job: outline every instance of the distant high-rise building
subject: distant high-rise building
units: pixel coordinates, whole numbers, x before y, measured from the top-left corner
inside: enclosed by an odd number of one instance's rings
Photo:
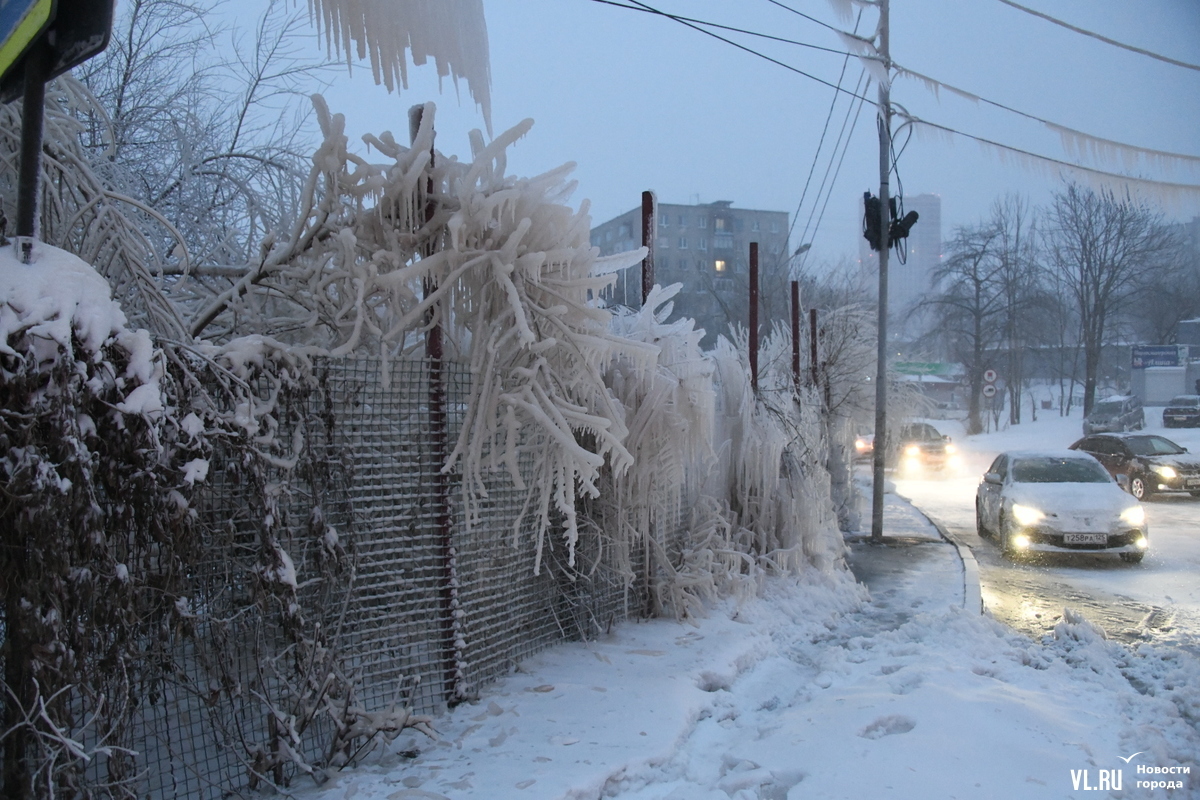
[[[934,194],[920,194],[903,198],[904,212],[916,210],[919,216],[903,245],[903,264],[894,247],[889,253],[888,266],[888,303],[889,319],[898,324],[908,321],[910,311],[930,293],[934,276],[941,265],[942,255],[941,222],[941,197]],[[869,285],[877,286],[878,270],[878,254],[872,251],[864,238],[859,239],[860,264],[872,280]],[[858,202],[860,219],[862,215],[862,200],[860,195]]]
[[[772,320],[788,319],[790,298],[788,286],[788,243],[789,221],[787,212],[733,208],[732,201],[718,201],[706,204],[687,205],[659,203],[657,209],[657,231],[655,255],[655,282],[662,286],[679,283],[683,286],[674,301],[674,317],[692,317],[706,333],[701,346],[712,347],[718,335],[728,335],[734,325],[748,326],[749,244],[756,241],[759,246],[760,302],[760,330],[765,333]],[[592,228],[591,241],[604,256],[641,247],[641,206]],[[641,306],[641,277],[636,266],[620,277],[610,299],[633,309]]]

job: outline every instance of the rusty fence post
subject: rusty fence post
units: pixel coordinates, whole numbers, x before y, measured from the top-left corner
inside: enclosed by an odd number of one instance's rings
[[[756,395],[758,391],[758,379],[759,321],[758,317],[759,273],[759,248],[757,242],[750,242],[749,292],[749,354],[752,390]]]
[[[443,332],[437,308],[431,306],[426,315],[425,357],[428,370],[427,401],[431,456],[436,469],[433,478],[435,524],[438,530],[442,577],[440,596],[443,608],[439,631],[444,649],[443,662],[443,686],[445,699],[452,706],[462,699],[463,666],[462,639],[460,632],[456,553],[454,545],[449,475],[442,471],[449,453],[447,408],[443,345]],[[433,219],[437,211],[432,173],[426,182],[423,221],[427,226]],[[423,118],[423,105],[410,108],[410,141],[415,141]],[[428,297],[439,289],[435,279],[426,275],[422,285],[424,296]],[[427,257],[436,252],[437,244],[431,240],[423,249],[422,256]],[[429,170],[434,168],[434,151],[431,143]]]
[[[641,299],[643,307],[655,281],[654,259],[656,231],[656,198],[652,191],[647,190],[642,193],[641,219],[642,223],[642,245],[646,247],[648,252],[642,263],[642,287]]]
[[[801,372],[800,361],[800,321],[799,282],[794,280],[790,283],[791,293],[791,321],[793,385],[798,401],[801,387],[800,376]]]

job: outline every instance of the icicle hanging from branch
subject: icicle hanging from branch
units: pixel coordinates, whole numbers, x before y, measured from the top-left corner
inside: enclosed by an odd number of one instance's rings
[[[399,86],[408,88],[405,50],[409,51],[413,64],[421,66],[432,56],[440,77],[465,78],[472,98],[480,108],[489,132],[491,128],[490,105],[490,66],[488,40],[482,0],[309,0],[310,15],[324,32],[328,49],[344,54],[349,67],[352,53],[360,59],[369,57],[375,82],[384,84],[391,93]]]

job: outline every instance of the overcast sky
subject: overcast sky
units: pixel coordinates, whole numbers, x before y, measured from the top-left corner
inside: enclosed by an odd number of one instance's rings
[[[878,189],[878,148],[873,106],[863,106],[835,182],[820,189],[841,130],[855,118],[845,94],[829,112],[836,90],[666,18],[585,0],[484,0],[491,50],[493,125],[497,133],[530,116],[536,125],[510,154],[509,171],[527,176],[573,160],[579,185],[574,202],[589,198],[594,225],[637,206],[642,189],[653,189],[662,203],[730,201],[741,207],[799,212],[792,246],[811,240],[815,261],[857,256],[862,191]],[[891,0],[892,56],[899,65],[1001,104],[1087,133],[1143,147],[1200,156],[1200,71],[1169,65],[1068,30],[994,0]],[[943,239],[953,226],[978,221],[998,196],[1013,191],[1045,204],[1060,175],[1054,164],[1035,170],[958,135],[916,135],[901,153],[897,165],[905,194],[934,193],[942,197]],[[722,34],[829,84],[838,84],[846,47],[833,31],[780,6],[787,6],[835,27],[854,28],[822,0],[647,0],[658,9],[840,51],[830,52],[726,32]],[[431,98],[438,106],[439,150],[467,157],[467,130],[484,126],[467,90],[447,80],[440,93],[432,65],[410,70],[410,87],[396,96],[373,84],[369,69],[356,69],[353,78],[339,77],[326,95],[333,110],[346,113],[350,133],[406,130],[405,108]],[[1200,2],[1192,0],[1019,0],[1023,4],[1090,31],[1190,64],[1200,64]],[[942,92],[938,98],[919,81],[901,78],[894,85],[892,99],[918,118],[1057,159],[1072,160],[1057,134],[1036,122]],[[1200,169],[1155,170],[1142,163],[1134,169],[1152,179],[1200,185]],[[1189,219],[1200,213],[1200,191],[1162,206],[1169,219]],[[841,84],[853,92],[863,70],[851,57]],[[867,7],[859,32],[873,34],[878,13]],[[1122,164],[1090,164],[1120,171]],[[828,118],[824,149],[817,151]],[[897,150],[908,136],[900,130]]]

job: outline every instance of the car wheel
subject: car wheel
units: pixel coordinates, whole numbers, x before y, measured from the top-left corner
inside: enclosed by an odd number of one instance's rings
[[[1145,478],[1141,475],[1134,475],[1130,477],[1129,488],[1130,494],[1140,501],[1146,499],[1149,493]]]
[[[1012,532],[1010,523],[1006,519],[1002,513],[998,521],[1000,543],[1000,549],[1003,555],[1008,558],[1014,558],[1016,554],[1016,550],[1011,543],[1012,539]]]
[[[988,538],[992,533],[987,529],[983,520],[982,512],[978,498],[976,501],[976,523],[978,535],[982,538]]]
[[[1140,563],[1144,557],[1144,553],[1140,552],[1123,552],[1119,554],[1122,561],[1133,563]]]

